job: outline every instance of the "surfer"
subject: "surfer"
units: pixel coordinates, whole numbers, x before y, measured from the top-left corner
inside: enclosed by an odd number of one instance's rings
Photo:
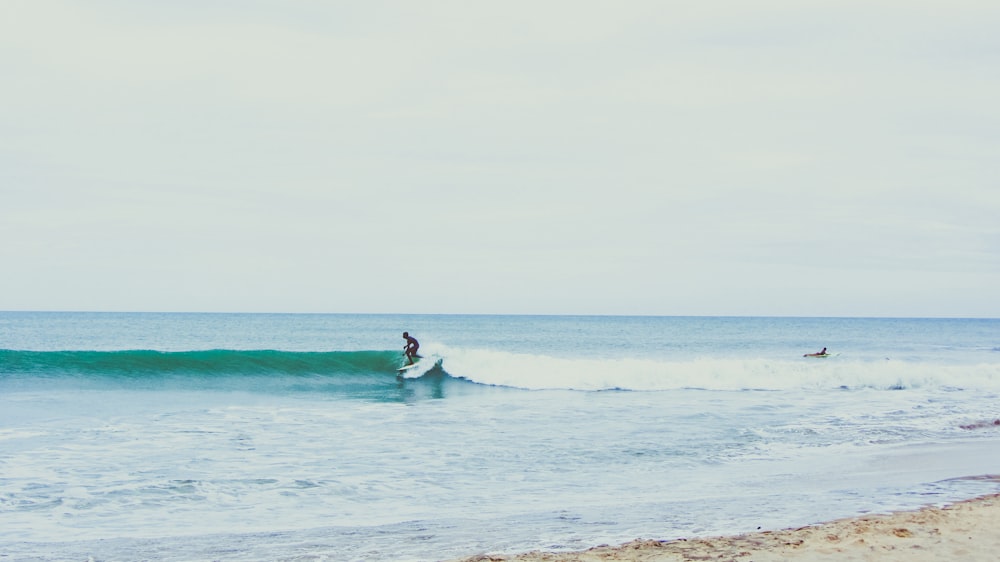
[[[408,332],[403,332],[402,337],[408,342],[404,348],[404,352],[410,365],[414,364],[414,358],[420,358],[417,354],[419,347],[419,342],[408,334]]]
[[[820,352],[814,353],[809,353],[802,356],[804,357],[823,357],[827,355],[827,349],[825,346]]]

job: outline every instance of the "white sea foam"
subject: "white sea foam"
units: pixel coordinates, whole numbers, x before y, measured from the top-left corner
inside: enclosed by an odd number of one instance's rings
[[[448,374],[482,384],[528,389],[609,390],[613,389],[645,391],[684,389],[727,390],[851,389],[868,388],[895,390],[913,388],[1000,388],[1000,363],[962,365],[892,360],[860,361],[841,356],[819,359],[776,360],[772,359],[725,359],[715,358],[680,360],[568,358],[480,349],[440,347],[442,366]]]

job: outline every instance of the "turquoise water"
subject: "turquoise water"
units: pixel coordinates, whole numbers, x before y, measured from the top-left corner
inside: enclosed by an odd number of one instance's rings
[[[994,491],[995,483],[973,477],[1000,472],[1000,432],[991,426],[966,429],[1000,417],[1000,320],[195,314],[0,313],[0,551],[9,559],[71,560],[192,559],[436,560],[484,552],[573,549],[643,537],[664,539],[799,525],[875,510],[917,507]],[[398,378],[404,330],[421,339],[422,366]],[[824,347],[835,355],[818,360],[801,356]]]

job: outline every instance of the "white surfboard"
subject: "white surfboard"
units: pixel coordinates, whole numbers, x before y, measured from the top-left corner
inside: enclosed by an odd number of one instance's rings
[[[406,372],[406,371],[418,366],[420,363],[419,361],[412,364],[405,365],[396,370],[398,373],[402,373]]]

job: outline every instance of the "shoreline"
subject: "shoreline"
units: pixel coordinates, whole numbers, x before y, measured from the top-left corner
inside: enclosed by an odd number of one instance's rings
[[[482,554],[456,559],[451,562],[587,562],[610,561],[639,562],[678,562],[700,560],[751,562],[776,562],[789,560],[807,562],[869,560],[911,562],[928,562],[944,560],[984,561],[997,559],[1000,553],[1000,493],[993,493],[936,507],[926,507],[918,510],[861,515],[808,526],[770,531],[757,531],[738,535],[674,539],[670,540],[639,539],[617,546],[603,545],[577,552],[552,552],[534,551],[517,554]]]

